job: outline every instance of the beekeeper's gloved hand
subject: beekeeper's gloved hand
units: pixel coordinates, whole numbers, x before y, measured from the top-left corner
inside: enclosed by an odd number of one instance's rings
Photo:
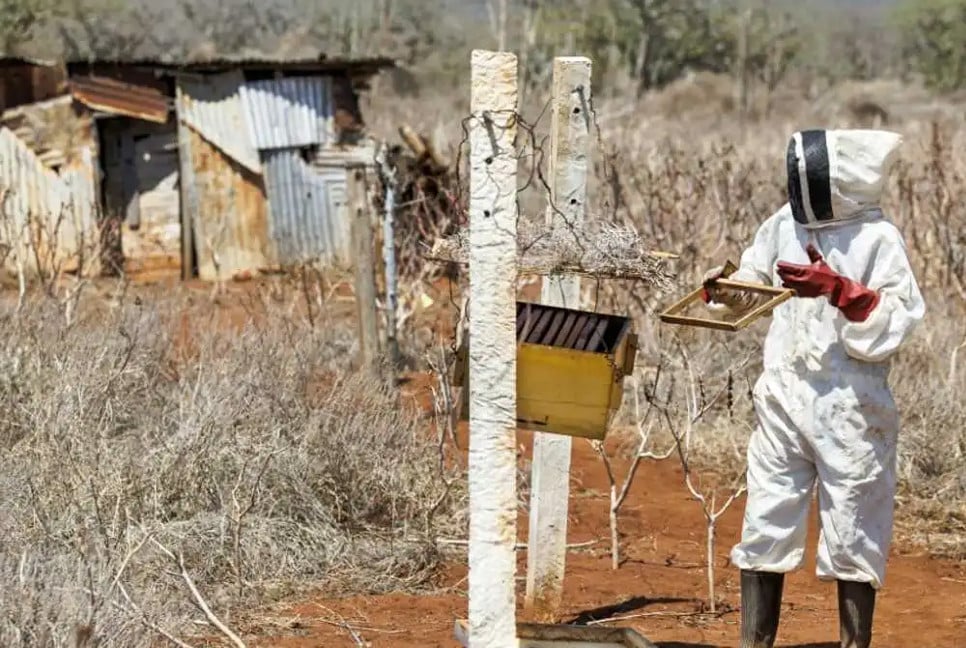
[[[726,307],[737,314],[741,314],[750,310],[756,305],[756,295],[749,293],[719,288],[715,285],[718,280],[724,278],[724,266],[718,266],[706,272],[703,278],[703,287],[702,298],[704,302],[713,308],[716,305],[721,305]]]
[[[812,264],[804,265],[781,262],[777,263],[777,273],[783,281],[783,286],[795,290],[798,296],[811,298],[827,295],[831,303],[838,308],[850,322],[865,322],[880,301],[878,293],[835,272],[825,261],[822,255],[811,243],[805,249]]]

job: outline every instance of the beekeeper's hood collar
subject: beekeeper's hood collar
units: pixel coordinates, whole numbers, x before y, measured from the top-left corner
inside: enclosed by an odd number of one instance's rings
[[[840,221],[852,219],[878,207],[887,177],[902,141],[901,134],[878,130],[807,130],[794,133],[790,141],[787,152],[787,164],[789,201],[796,221],[808,228],[828,226]]]

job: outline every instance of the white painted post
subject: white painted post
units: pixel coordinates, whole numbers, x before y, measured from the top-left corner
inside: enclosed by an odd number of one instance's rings
[[[526,599],[527,608],[538,617],[554,617],[559,609],[562,597],[566,552],[571,444],[571,437],[536,432],[534,439],[529,528]],[[583,57],[556,57],[553,69],[549,183],[551,192],[546,224],[556,230],[582,227],[584,221],[590,138],[591,60]],[[580,281],[578,276],[550,276],[543,279],[541,299],[544,304],[572,308],[580,308]]]
[[[514,149],[517,100],[517,57],[510,53],[473,50],[472,59],[470,154],[470,274],[469,375],[469,487],[470,505],[469,602],[470,648],[508,648],[517,646],[515,606],[516,478],[516,324],[517,229],[516,189],[517,161]]]
[[[386,349],[394,379],[400,362],[397,324],[398,294],[398,289],[395,246],[395,226],[396,182],[397,170],[386,162],[380,166],[385,184],[385,189],[383,229],[383,254],[385,274]]]

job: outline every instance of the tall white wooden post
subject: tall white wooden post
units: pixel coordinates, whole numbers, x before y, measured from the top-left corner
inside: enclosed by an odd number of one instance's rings
[[[571,452],[571,437],[535,432],[533,454],[526,591],[526,606],[539,617],[553,617],[561,604],[566,557],[567,525]],[[585,213],[590,136],[591,60],[583,57],[556,57],[553,69],[549,183],[551,204],[547,212],[547,225],[555,230],[582,227]],[[551,276],[543,280],[541,299],[544,304],[574,308],[580,308],[580,282],[577,276]]]
[[[517,645],[515,608],[516,476],[516,320],[517,230],[516,187],[517,161],[514,149],[517,100],[517,58],[514,54],[476,50],[472,52],[470,156],[470,251],[469,398],[469,485],[470,505],[469,602],[470,648],[509,648]]]

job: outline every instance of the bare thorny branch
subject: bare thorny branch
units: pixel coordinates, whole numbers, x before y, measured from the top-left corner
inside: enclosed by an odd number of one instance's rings
[[[616,221],[616,211],[609,217],[587,218],[590,226],[578,224],[555,202],[550,184],[545,175],[545,137],[541,138],[536,133],[539,121],[546,110],[546,105],[537,122],[530,123],[515,110],[510,116],[513,124],[523,136],[523,142],[515,152],[517,161],[524,163],[526,176],[517,190],[518,202],[518,251],[520,272],[542,275],[561,274],[578,274],[599,278],[631,279],[665,289],[669,284],[671,275],[665,264],[672,254],[651,251],[634,227]],[[447,240],[438,240],[436,246],[425,254],[429,261],[465,264],[468,258],[465,230]],[[521,219],[520,197],[533,186],[538,187],[554,221],[564,224],[564,232],[544,225],[545,217]],[[466,220],[463,205],[464,188],[461,177],[463,152],[469,141],[469,123],[478,117],[472,115],[462,120],[463,138],[458,148],[456,167],[457,203],[463,212],[464,229]],[[591,114],[599,146],[603,148],[596,112],[592,102],[586,102],[586,111]],[[605,155],[605,176],[612,165]]]
[[[715,551],[715,533],[718,520],[745,491],[744,476],[739,477],[730,487],[730,494],[722,506],[717,507],[717,489],[712,490],[710,496],[703,493],[695,484],[690,452],[694,427],[717,403],[728,390],[727,385],[702,404],[697,381],[691,360],[684,346],[680,343],[679,347],[687,378],[687,383],[685,387],[685,419],[683,431],[675,424],[667,408],[663,408],[662,414],[674,439],[674,445],[684,476],[685,484],[693,499],[699,503],[707,523],[707,568],[709,605],[712,613],[716,611],[714,555]],[[737,368],[746,363],[747,359],[739,363]]]

